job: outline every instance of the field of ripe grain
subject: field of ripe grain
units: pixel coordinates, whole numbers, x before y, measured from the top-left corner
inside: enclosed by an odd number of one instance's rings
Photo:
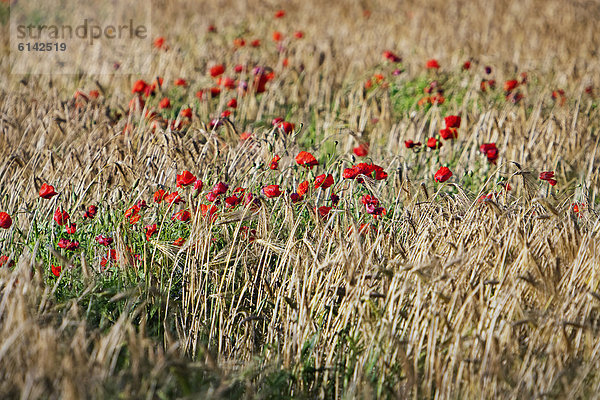
[[[114,59],[115,74],[15,74],[9,38],[9,2],[0,0],[0,393],[0,398],[46,399],[113,398],[260,398],[415,398],[596,398],[600,392],[600,148],[600,37],[597,33],[600,3],[594,1],[533,0],[283,1],[230,1],[152,0],[149,72],[117,74],[124,60]]]

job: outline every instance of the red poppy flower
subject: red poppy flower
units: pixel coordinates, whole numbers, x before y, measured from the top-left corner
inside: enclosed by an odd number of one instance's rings
[[[218,208],[217,207],[213,205],[209,206],[204,204],[201,204],[200,207],[202,216],[206,217],[207,216],[213,217],[216,213],[218,210]]]
[[[294,32],[294,34],[295,38],[300,39],[304,37],[304,33],[301,31],[298,31]]]
[[[166,193],[165,190],[160,189],[155,192],[153,196],[153,199],[155,203],[160,203],[164,198]]]
[[[317,212],[320,218],[325,219],[329,214],[332,208],[333,207],[324,206],[322,206],[317,208]]]
[[[7,229],[9,229],[10,228],[12,224],[12,220],[10,216],[5,212],[0,212],[0,228]]]
[[[139,80],[135,82],[132,88],[132,93],[137,94],[143,93],[148,85],[145,81],[141,80]]]
[[[453,115],[449,115],[444,118],[446,128],[460,128],[461,121],[461,117],[459,116]]]
[[[272,159],[270,165],[270,169],[275,170],[278,168],[278,163],[281,158],[279,155],[275,155]]]
[[[68,234],[72,234],[76,233],[77,227],[75,223],[73,223],[66,227],[66,231]]]
[[[296,157],[295,159],[298,164],[310,169],[314,166],[318,166],[318,162],[314,156],[310,153],[305,151],[301,151]]]
[[[175,191],[165,196],[164,199],[167,202],[171,204],[178,204],[186,202],[182,199],[177,191]]]
[[[192,118],[193,113],[191,108],[186,108],[181,110],[180,115],[185,118]]]
[[[135,214],[129,218],[129,223],[132,225],[136,224],[141,219],[141,215],[137,214]]]
[[[98,98],[100,94],[99,91],[95,90],[91,90],[89,93],[89,97],[93,99],[97,99]]]
[[[458,137],[457,129],[453,128],[445,128],[440,130],[440,135],[443,139],[447,140],[450,139],[454,139]]]
[[[171,220],[180,220],[178,221],[186,222],[190,220],[191,218],[191,213],[187,210],[181,210],[173,215],[171,218]]]
[[[280,123],[279,123],[277,127],[280,129],[281,129],[287,134],[291,133],[294,129],[295,128],[294,124],[284,121]]]
[[[465,61],[462,67],[463,70],[469,70],[471,66],[471,62],[469,61]]]
[[[3,256],[0,256],[0,267],[2,267],[6,265],[8,268],[12,268],[15,265],[14,260],[10,260],[9,262],[9,257],[5,255],[1,255]]]
[[[69,215],[66,211],[62,211],[60,207],[55,210],[54,217],[54,219],[58,225],[65,225],[69,219]]]
[[[154,40],[154,44],[153,42],[155,48],[160,49],[163,47],[165,41],[164,37],[158,37]]]
[[[227,110],[225,110],[221,113],[220,117],[223,118],[229,117],[231,115],[231,111]]]
[[[296,203],[302,200],[302,196],[297,193],[292,193],[290,196],[292,203]]]
[[[315,188],[316,189],[320,187],[324,190],[325,190],[330,187],[334,184],[334,180],[332,175],[330,174],[327,175],[323,174],[316,177],[314,186]]]
[[[183,87],[187,86],[187,84],[186,80],[181,78],[177,78],[174,82],[174,85],[179,86],[183,86]]]
[[[485,154],[489,162],[495,164],[498,157],[498,150],[495,143],[485,143],[480,146],[480,151]]]
[[[107,247],[109,247],[113,242],[113,238],[111,237],[105,237],[102,235],[98,235],[95,239],[98,243]]]
[[[195,93],[195,97],[199,99],[200,100],[202,100],[204,96],[204,91],[202,90],[200,90]]]
[[[159,109],[163,109],[170,108],[171,106],[170,99],[166,97],[162,99],[159,104]]]
[[[225,69],[224,65],[220,64],[219,64],[210,68],[210,74],[212,77],[216,77],[224,73]]]
[[[553,186],[557,184],[557,181],[554,179],[555,173],[554,171],[544,171],[546,172],[541,172],[539,175],[539,179],[547,181],[551,186]]]
[[[181,247],[179,246],[181,246],[185,243],[185,239],[181,237],[177,238],[173,243],[173,245]]]
[[[411,149],[415,147],[418,147],[422,145],[421,142],[415,142],[412,140],[408,140],[406,141],[405,142],[405,147],[409,149]]]
[[[199,191],[201,191],[203,187],[203,182],[199,179],[197,179],[194,183],[194,190]]]
[[[225,199],[225,203],[226,203],[228,207],[232,207],[232,208],[238,205],[242,202],[243,198],[241,194],[238,198],[238,196],[233,195],[231,196],[230,196]]]
[[[79,242],[75,241],[71,241],[67,239],[61,238],[58,243],[58,247],[63,248],[63,249],[72,251],[78,248],[79,246]]]
[[[380,214],[381,211],[379,209],[378,211],[379,201],[376,197],[369,195],[365,195],[361,197],[361,201],[365,206],[368,214]]]
[[[434,176],[434,180],[441,183],[447,181],[452,175],[452,173],[449,168],[445,167],[441,167],[435,174]]]
[[[282,193],[280,190],[279,185],[268,185],[264,187],[263,187],[262,191],[265,196],[269,198],[279,197]]]
[[[442,142],[438,141],[437,139],[432,137],[427,140],[427,146],[432,149],[439,149],[441,146],[442,148]]]
[[[308,191],[310,186],[308,181],[304,181],[298,185],[297,192],[300,197],[303,197]]]
[[[272,37],[273,35],[273,40],[277,42],[282,40],[283,35],[278,31],[274,31]]]
[[[234,98],[233,98],[228,101],[227,106],[231,108],[237,108],[237,100]]]
[[[39,191],[39,195],[44,199],[50,199],[57,194],[54,187],[45,183],[43,183]]]
[[[256,39],[252,41],[251,44],[252,47],[259,47],[261,42],[260,41],[259,39]]]
[[[176,186],[179,187],[183,187],[188,186],[195,182],[196,178],[191,172],[186,170],[176,176]]]
[[[285,10],[280,10],[276,11],[274,15],[276,19],[277,18],[281,18],[285,16]]]
[[[506,80],[504,84],[504,90],[505,92],[509,92],[515,89],[518,85],[518,81],[516,80]]]
[[[382,56],[392,62],[400,62],[403,60],[391,51],[384,51]]]
[[[56,266],[53,264],[51,264],[51,271],[54,276],[59,277],[61,273],[62,267],[60,266]]]
[[[246,45],[246,41],[242,38],[240,37],[238,37],[234,39],[233,44],[234,46],[240,48],[238,47],[243,47]]]
[[[431,59],[426,62],[426,68],[429,69],[438,69],[441,67],[436,59]]]
[[[369,149],[369,144],[367,143],[363,143],[353,149],[354,154],[359,157],[363,157],[368,155]]]
[[[218,182],[214,187],[213,186],[212,193],[216,195],[220,195],[226,193],[228,189],[228,185],[222,182]]]

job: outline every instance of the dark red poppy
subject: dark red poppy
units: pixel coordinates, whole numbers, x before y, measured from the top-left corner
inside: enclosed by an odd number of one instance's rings
[[[405,142],[405,147],[409,149],[413,149],[412,148],[421,146],[423,144],[420,142],[415,142],[412,140],[408,140],[406,141]]]
[[[231,115],[231,111],[229,110],[225,110],[221,113],[220,117],[223,118],[229,117]]]
[[[544,171],[546,172],[541,172],[539,175],[539,179],[547,181],[551,186],[555,186],[557,183],[558,182],[554,179],[555,173],[554,171]]]
[[[452,175],[452,173],[448,167],[441,167],[435,174],[434,176],[434,180],[441,183],[447,181]]]
[[[228,101],[227,106],[231,108],[237,108],[237,99],[235,98],[233,98]]]
[[[58,242],[57,246],[63,249],[72,251],[77,249],[79,246],[79,242],[75,241],[71,241],[67,239],[63,238],[58,241]]]
[[[297,192],[301,198],[302,197],[308,192],[310,186],[308,181],[304,181],[298,185]]]
[[[480,151],[484,154],[485,154],[489,162],[495,164],[498,157],[498,150],[495,143],[485,143],[480,146]]]
[[[238,196],[240,197],[234,195],[230,196],[225,199],[225,204],[226,202],[227,206],[232,208],[238,205],[242,202],[243,198],[243,196],[242,195]]]
[[[99,235],[95,237],[95,239],[98,243],[107,247],[109,247],[113,242],[113,238],[111,237],[106,237],[102,235]]]
[[[376,213],[376,211],[379,205],[379,201],[376,197],[369,195],[365,195],[361,197],[361,201],[365,206],[368,214],[372,214]]]
[[[51,271],[54,276],[59,277],[61,273],[62,267],[60,266],[56,266],[53,264],[51,264]]]
[[[329,214],[332,209],[332,207],[324,206],[320,206],[322,207],[318,207],[316,211],[320,218],[325,219]]]
[[[196,178],[191,172],[186,170],[176,176],[176,186],[179,187],[183,187],[188,186],[195,182]]]
[[[199,191],[201,191],[203,187],[203,182],[199,179],[197,179],[194,183],[194,190]]]
[[[259,47],[261,42],[260,41],[259,39],[256,39],[252,41],[251,44],[252,47]]]
[[[276,19],[277,18],[281,18],[285,16],[285,10],[280,10],[276,11],[274,15]]]
[[[449,115],[444,118],[446,128],[460,128],[461,122],[461,117],[459,116],[453,115]]]
[[[353,149],[354,154],[359,157],[363,157],[368,155],[369,149],[369,144],[367,143],[363,143]]]
[[[436,59],[431,59],[426,62],[426,68],[429,69],[438,69],[441,67]]]
[[[387,59],[392,62],[401,62],[402,60],[401,58],[392,52],[387,50],[383,52],[383,56],[386,60]]]
[[[279,197],[282,193],[280,190],[279,185],[268,185],[264,187],[263,187],[262,191],[265,196],[269,198]]]
[[[290,196],[292,203],[297,203],[297,202],[302,200],[302,196],[300,194],[296,193],[292,193]]]
[[[323,174],[316,177],[314,185],[315,189],[319,188],[320,187],[324,190],[325,190],[330,187],[334,184],[334,180],[332,175],[330,174],[327,175]]]
[[[187,210],[181,210],[173,215],[171,218],[171,220],[180,220],[178,221],[186,222],[190,220],[191,218],[191,213]]]
[[[72,223],[68,226],[66,226],[66,231],[68,234],[72,234],[76,233],[77,227],[78,226],[74,223]]]
[[[12,220],[10,216],[10,215],[5,212],[0,212],[0,228],[7,229],[9,229],[10,228],[12,224]]]
[[[58,225],[62,225],[61,226],[66,224],[70,217],[68,213],[66,211],[62,211],[60,207],[55,210],[54,217],[54,219]]]
[[[457,129],[453,128],[444,128],[439,131],[441,137],[446,140],[452,139],[456,139],[458,136],[458,134]]]
[[[228,189],[228,185],[222,182],[218,182],[214,187],[213,186],[212,193],[216,195],[220,195],[226,193]]]
[[[210,74],[212,77],[216,77],[224,73],[225,69],[224,65],[220,64],[219,64],[210,68]]]
[[[442,142],[438,141],[437,139],[432,137],[427,140],[427,146],[432,149],[439,149],[441,146],[442,148]]]
[[[465,61],[462,67],[463,70],[469,70],[471,66],[471,62],[469,61]]]
[[[310,169],[313,167],[318,165],[318,161],[316,159],[311,153],[305,151],[301,151],[296,157],[295,159],[298,164]]]
[[[39,191],[39,195],[44,199],[50,199],[54,196],[59,194],[55,192],[55,188],[53,186],[46,184],[48,183],[43,183]]]
[[[298,31],[294,32],[294,37],[298,39],[300,39],[304,37],[304,33],[301,31]]]
[[[275,155],[272,159],[270,165],[270,169],[275,170],[278,168],[278,163],[281,158],[279,155]]]

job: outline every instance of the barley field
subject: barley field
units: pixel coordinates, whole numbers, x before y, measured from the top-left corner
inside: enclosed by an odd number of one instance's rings
[[[0,398],[43,399],[133,398],[264,399],[299,398],[360,399],[583,399],[600,397],[600,176],[598,171],[600,130],[600,3],[593,1],[535,0],[314,1],[153,0],[149,73],[139,74],[12,74],[9,53],[9,1],[0,2],[0,306]]]

